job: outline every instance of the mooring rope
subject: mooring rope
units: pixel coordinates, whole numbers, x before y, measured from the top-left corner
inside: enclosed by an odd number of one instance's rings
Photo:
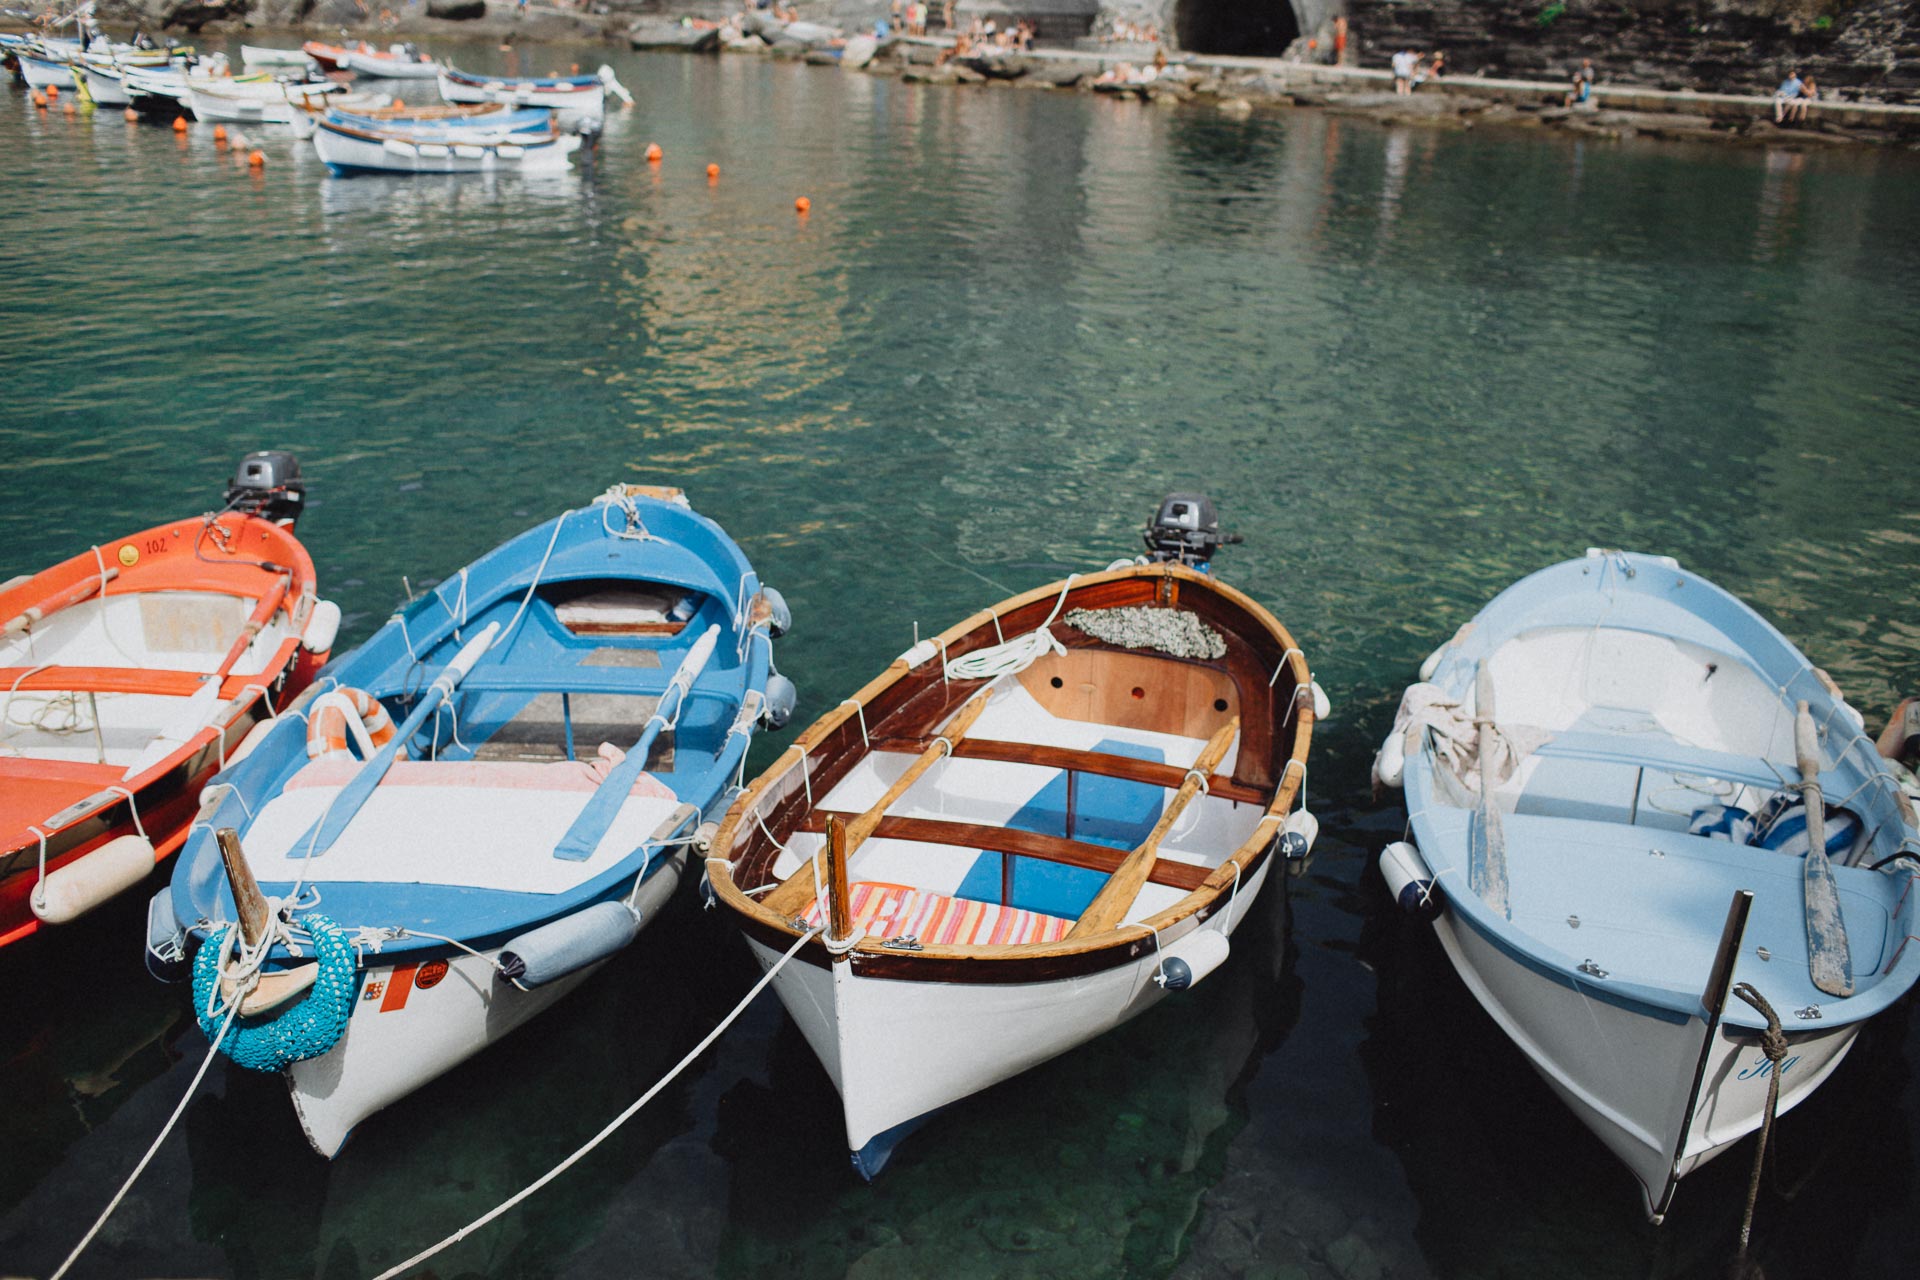
[[[1775,1011],[1767,1001],[1752,985],[1743,982],[1734,986],[1733,993],[1763,1016],[1767,1024],[1760,1037],[1762,1050],[1771,1067],[1768,1073],[1768,1096],[1750,1181],[1740,1235],[1740,1242],[1736,1264],[1744,1263],[1747,1257],[1754,1214],[1761,1182],[1763,1167],[1777,1108],[1781,1063],[1787,1057],[1788,1042]]]
[[[235,998],[218,1035],[214,1036],[208,1052],[192,1081],[158,1135],[131,1173],[87,1232],[49,1279],[60,1280],[89,1246],[151,1161],[180,1118],[219,1051],[219,1047],[240,1008],[241,998]]]
[[[704,1052],[746,1009],[808,942],[822,931],[818,926],[804,933],[761,978],[719,1024],[648,1090],[584,1144],[542,1176],[496,1207],[422,1252],[379,1274],[374,1280],[391,1280],[455,1244],[523,1202],[562,1174],[596,1148],[636,1114]]]

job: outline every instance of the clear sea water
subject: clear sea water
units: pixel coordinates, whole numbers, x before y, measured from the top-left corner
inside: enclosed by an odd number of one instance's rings
[[[612,118],[597,167],[543,180],[333,178],[280,136],[257,177],[192,132],[34,112],[18,88],[0,95],[0,577],[215,502],[236,457],[257,446],[296,450],[314,489],[301,531],[356,641],[404,595],[616,480],[678,483],[737,536],[797,614],[779,655],[812,716],[836,704],[912,640],[1002,595],[1126,554],[1164,490],[1200,487],[1247,539],[1218,565],[1295,629],[1336,709],[1316,741],[1310,795],[1326,826],[1309,874],[1269,889],[1218,976],[1121,1031],[969,1102],[910,1141],[873,1187],[848,1172],[832,1087],[770,995],[618,1138],[524,1208],[428,1265],[434,1276],[1605,1277],[1718,1277],[1734,1252],[1751,1146],[1690,1177],[1665,1228],[1644,1225],[1632,1181],[1541,1084],[1456,980],[1429,935],[1395,915],[1370,864],[1405,815],[1368,795],[1368,758],[1417,662],[1507,581],[1594,544],[1667,552],[1745,596],[1837,677],[1874,720],[1919,683],[1920,156],[1876,151],[1807,154],[1389,128],[1307,111],[1248,120],[1013,89],[939,90],[790,64],[617,55],[639,107]],[[516,1191],[620,1111],[735,1003],[754,975],[742,944],[688,895],[630,951],[537,1025],[366,1124],[331,1166],[306,1151],[279,1083],[218,1065],[77,1275],[360,1277],[402,1258]],[[156,1134],[205,1053],[182,993],[143,974],[137,901],[0,958],[0,1274],[51,1271]],[[1920,1036],[1904,1006],[1886,1015],[1814,1101],[1785,1120],[1756,1216],[1755,1254],[1771,1278],[1913,1275],[1920,1234]],[[523,70],[600,61],[601,50],[524,50]],[[458,60],[498,67],[505,54],[475,43]]]

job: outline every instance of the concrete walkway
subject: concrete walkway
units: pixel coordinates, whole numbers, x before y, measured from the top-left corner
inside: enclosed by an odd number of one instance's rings
[[[1181,54],[1170,59],[1199,71],[1255,73],[1277,87],[1353,93],[1391,91],[1393,76],[1390,70],[1305,63],[1266,58]],[[1773,120],[1773,96],[1707,93],[1597,84],[1590,101],[1594,109],[1687,115],[1722,121]],[[1449,74],[1441,81],[1428,81],[1423,93],[1442,87],[1446,92],[1503,102],[1559,105],[1568,89],[1565,81],[1544,82]],[[1903,133],[1920,132],[1920,106],[1849,102],[1823,98],[1810,105],[1807,124],[1829,121],[1844,128],[1894,129]],[[1123,61],[1138,64],[1144,61],[1136,46],[1112,51],[1033,49],[1026,57],[1106,68]]]

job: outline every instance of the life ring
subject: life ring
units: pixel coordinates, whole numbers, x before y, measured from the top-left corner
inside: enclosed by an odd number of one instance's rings
[[[316,761],[337,756],[350,760],[354,758],[348,744],[350,733],[363,758],[369,757],[393,739],[395,728],[390,716],[379,700],[358,688],[340,688],[324,695],[317,700],[309,715],[306,748],[309,761]]]
[[[318,914],[306,916],[298,923],[311,937],[318,973],[312,986],[299,1001],[260,1019],[235,1018],[219,1048],[240,1067],[274,1073],[297,1061],[320,1056],[333,1048],[345,1030],[355,1002],[357,958],[349,935],[326,917]],[[201,946],[193,964],[193,989],[196,1015],[204,1034],[211,1040],[227,1019],[227,1009],[215,997],[226,933],[236,926],[228,924],[213,932]]]

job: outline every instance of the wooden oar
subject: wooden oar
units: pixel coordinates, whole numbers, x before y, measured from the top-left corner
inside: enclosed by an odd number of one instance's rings
[[[270,910],[246,859],[237,832],[231,828],[219,828],[215,835],[236,904],[237,924],[242,938],[248,948],[256,946],[270,926]],[[318,963],[310,961],[288,970],[260,973],[253,987],[242,996],[234,981],[223,974],[220,981],[222,1002],[229,1004],[239,997],[241,1016],[253,1016],[284,1004],[310,987],[317,976]]]
[[[1211,776],[1231,746],[1240,724],[1238,716],[1230,718],[1209,740],[1196,759],[1186,780],[1170,799],[1159,820],[1143,842],[1116,869],[1066,935],[1069,939],[1091,935],[1114,928],[1121,922],[1150,875],[1161,842],[1192,799],[1203,791],[1205,777]]]
[[[1849,944],[1832,870],[1825,846],[1824,799],[1819,781],[1818,738],[1807,701],[1797,703],[1795,723],[1795,748],[1798,767],[1802,776],[1802,795],[1809,846],[1803,865],[1806,927],[1811,981],[1821,991],[1841,998],[1853,995],[1854,987]]]
[[[291,574],[281,574],[265,595],[261,597],[239,636],[213,674],[214,679],[223,680],[246,651],[283,601],[291,583]]]
[[[1495,784],[1492,761],[1495,732],[1494,697],[1488,664],[1483,661],[1478,668],[1476,679],[1477,764],[1480,787],[1479,802],[1470,827],[1469,860],[1469,886],[1483,901],[1506,917],[1511,918],[1504,829],[1494,797]]]
[[[876,803],[847,825],[845,859],[849,862],[855,851],[872,835],[890,806],[936,763],[948,755],[951,747],[963,740],[986,707],[990,689],[978,694],[963,707],[940,733],[939,738],[922,753]],[[763,904],[783,917],[793,917],[814,895],[814,881],[811,869],[814,859],[810,859],[763,899]]]
[[[396,731],[394,737],[345,784],[309,833],[293,846],[294,856],[319,856],[327,851],[352,820],[410,740],[484,654],[500,628],[495,621],[466,643],[433,681],[412,712]]]
[[[592,856],[636,784],[658,735],[676,719],[690,689],[714,651],[721,628],[715,623],[696,641],[680,664],[637,741],[620,763],[610,770],[552,851],[552,857],[583,862]]]
[[[118,567],[109,567],[104,575],[94,574],[51,599],[27,609],[0,625],[0,636],[27,630],[51,614],[85,601],[120,574]]]

